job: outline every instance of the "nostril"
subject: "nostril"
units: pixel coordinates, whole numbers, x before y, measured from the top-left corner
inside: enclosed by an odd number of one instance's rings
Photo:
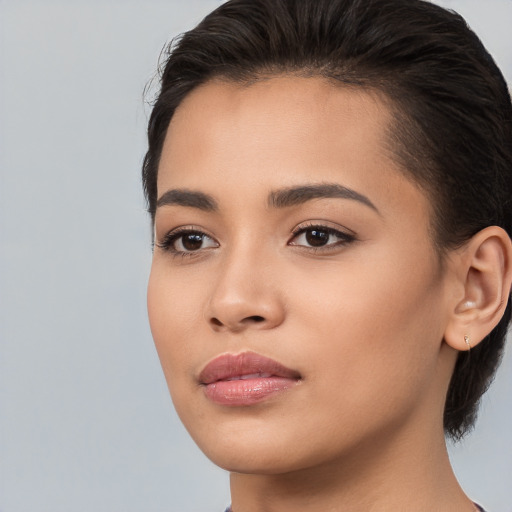
[[[253,316],[247,317],[246,321],[247,320],[253,321],[259,323],[264,321],[264,318],[261,316],[255,315]]]
[[[265,318],[259,315],[251,315],[253,316],[248,316],[239,320],[235,320],[234,322],[230,322],[228,318],[224,323],[221,319],[215,317],[211,317],[210,323],[217,328],[224,327],[237,331],[251,324],[257,324],[265,322]]]

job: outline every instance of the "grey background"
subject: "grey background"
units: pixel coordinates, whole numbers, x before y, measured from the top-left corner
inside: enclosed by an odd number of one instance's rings
[[[145,289],[151,259],[149,221],[144,210],[139,174],[145,147],[145,127],[148,111],[142,100],[143,88],[155,70],[161,47],[173,36],[191,27],[221,2],[212,0],[114,1],[0,0],[0,511],[5,512],[100,512],[221,511],[229,501],[228,476],[208,461],[191,442],[172,409],[146,320]],[[486,396],[475,433],[451,452],[456,471],[467,493],[494,512],[512,512],[512,352],[510,348],[492,390]],[[446,0],[441,3],[460,11],[481,37],[511,82],[512,78],[512,0]]]

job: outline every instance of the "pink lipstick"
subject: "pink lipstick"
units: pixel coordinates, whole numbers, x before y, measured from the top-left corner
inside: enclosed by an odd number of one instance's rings
[[[300,381],[301,377],[297,371],[290,369],[271,359],[252,352],[245,352],[237,355],[229,354],[224,354],[210,361],[200,373],[199,380],[204,389],[206,396],[213,402],[221,405],[236,406],[246,406],[260,402],[273,395],[294,386]]]

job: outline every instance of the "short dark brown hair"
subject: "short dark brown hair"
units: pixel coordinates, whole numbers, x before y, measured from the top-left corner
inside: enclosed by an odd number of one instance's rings
[[[485,226],[497,225],[512,233],[512,104],[505,80],[491,57],[460,15],[423,0],[230,0],[209,14],[199,25],[170,44],[162,70],[160,88],[149,122],[148,133],[149,148],[143,163],[143,185],[153,221],[156,207],[158,165],[167,129],[177,106],[197,86],[215,77],[246,84],[262,77],[286,73],[325,77],[347,86],[378,90],[390,100],[394,117],[389,139],[391,148],[401,169],[430,196],[434,212],[432,221],[435,244],[441,254],[462,244]],[[462,437],[474,424],[479,400],[490,384],[501,358],[511,314],[510,296],[505,314],[495,329],[475,349],[459,354],[446,399],[444,425],[446,433],[455,439]]]

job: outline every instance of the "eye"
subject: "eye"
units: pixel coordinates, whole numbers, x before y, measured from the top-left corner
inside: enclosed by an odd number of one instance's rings
[[[298,227],[294,232],[294,236],[288,245],[301,246],[311,248],[331,248],[347,244],[354,241],[356,238],[353,234],[347,233],[327,226],[317,225],[312,225],[304,227]]]
[[[161,249],[177,254],[181,254],[194,253],[205,249],[218,247],[219,245],[216,241],[205,233],[197,230],[185,229],[177,229],[167,234],[162,241],[157,244]]]

